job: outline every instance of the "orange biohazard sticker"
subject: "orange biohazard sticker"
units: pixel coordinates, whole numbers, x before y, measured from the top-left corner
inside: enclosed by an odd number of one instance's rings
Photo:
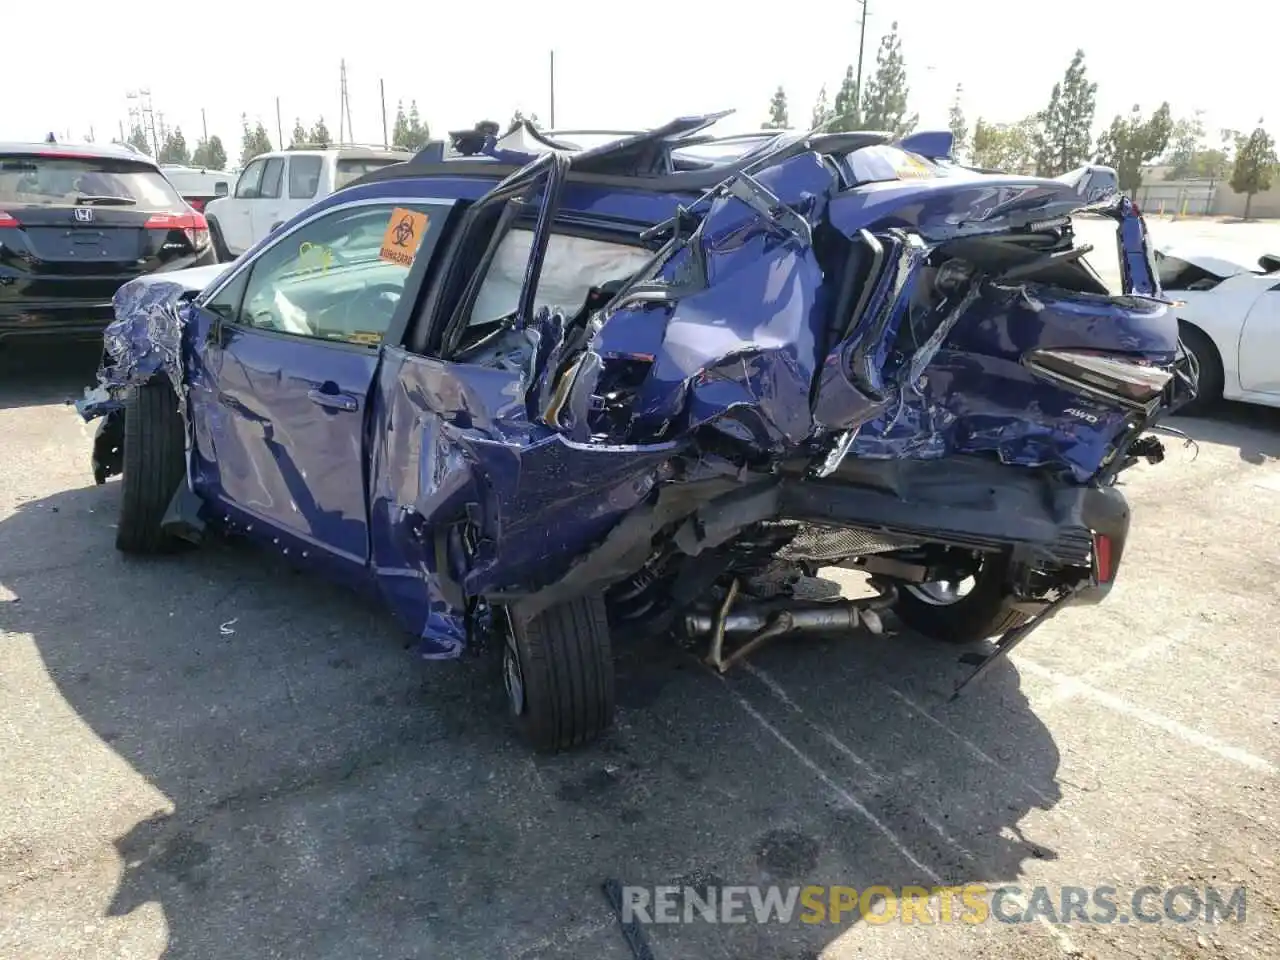
[[[380,259],[400,265],[407,268],[411,266],[417,250],[429,227],[429,217],[425,213],[398,207],[393,210],[383,237],[379,252]]]

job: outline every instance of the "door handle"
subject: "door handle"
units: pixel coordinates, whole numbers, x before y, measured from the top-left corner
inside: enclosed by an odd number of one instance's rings
[[[322,407],[352,412],[357,411],[359,406],[357,398],[351,395],[342,393],[328,393],[318,389],[310,389],[307,395],[310,401]]]

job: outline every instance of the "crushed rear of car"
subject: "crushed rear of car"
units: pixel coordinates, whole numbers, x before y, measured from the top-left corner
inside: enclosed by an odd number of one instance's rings
[[[772,134],[715,140],[698,134],[717,117],[689,118],[588,150],[526,127],[455,138],[454,150],[509,174],[462,216],[461,236],[426,267],[430,324],[381,347],[365,422],[369,578],[435,657],[456,656],[480,630],[503,636],[511,709],[535,746],[557,748],[585,742],[609,725],[614,697],[610,637],[677,629],[698,640],[718,670],[781,634],[883,628],[887,611],[923,635],[959,644],[997,638],[974,677],[1066,605],[1101,601],[1117,577],[1131,517],[1115,477],[1136,462],[1162,459],[1152,427],[1195,392],[1195,379],[1154,271],[1144,222],[1107,167],[1090,166],[1056,179],[982,173],[951,163],[949,134]],[[120,317],[107,338],[117,365],[80,407],[85,416],[119,416],[121,399],[152,377],[169,378],[185,404],[195,355],[217,336],[194,288],[174,283],[122,290]],[[554,225],[583,217],[565,198],[585,188],[683,195],[674,215],[638,237],[651,253],[640,268],[598,278],[581,302],[536,308],[538,291],[560,287],[547,255]],[[508,308],[472,320],[472,307],[517,218],[534,224]],[[1070,216],[1082,210],[1114,222],[1123,290],[1110,292],[1076,246]],[[178,531],[219,513],[180,484],[167,518]],[[835,566],[867,573],[875,595],[849,600],[818,572]],[[450,174],[448,161],[425,160],[371,175],[368,182]],[[211,427],[187,424],[189,448]]]
[[[0,143],[0,341],[17,336],[49,335],[74,338],[99,335],[112,317],[112,297],[122,285],[143,274],[187,268],[213,261],[205,220],[180,197],[153,162],[122,147]]]

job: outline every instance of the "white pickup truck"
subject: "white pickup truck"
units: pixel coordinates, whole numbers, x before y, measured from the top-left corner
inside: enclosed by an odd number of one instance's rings
[[[274,229],[313,203],[373,169],[411,159],[412,153],[396,149],[346,145],[319,149],[296,149],[264,153],[251,160],[241,172],[231,195],[211,201],[205,206],[212,242],[220,262],[229,262],[243,253]]]

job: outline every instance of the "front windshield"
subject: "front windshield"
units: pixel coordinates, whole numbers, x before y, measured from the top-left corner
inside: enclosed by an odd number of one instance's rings
[[[185,205],[158,170],[132,161],[109,158],[48,156],[37,154],[0,154],[0,203],[29,206],[48,206],[75,205],[87,197],[117,198],[126,204],[148,210],[181,210]]]

